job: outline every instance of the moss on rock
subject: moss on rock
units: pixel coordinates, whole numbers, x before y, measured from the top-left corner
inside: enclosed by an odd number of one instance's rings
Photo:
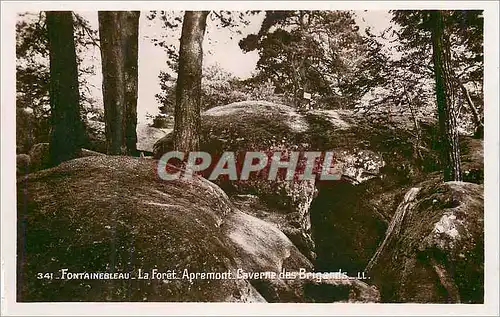
[[[49,280],[36,278],[36,272],[53,272],[60,277],[59,269],[66,268],[71,272],[129,272],[137,275],[139,270],[150,271],[156,267],[161,273],[169,270],[199,272],[226,271],[235,264],[225,242],[221,240],[219,227],[225,214],[230,211],[230,202],[218,195],[202,181],[195,179],[190,182],[162,182],[156,175],[154,161],[122,157],[94,156],[69,161],[54,168],[35,173],[18,180],[18,212],[19,288],[18,299],[24,301],[181,301],[209,301],[238,300],[242,295],[234,280],[197,280],[192,283],[186,280],[88,280]]]
[[[192,280],[183,277],[184,269],[189,273],[232,272],[234,278],[238,269],[254,272],[271,271],[278,272],[283,268],[294,270],[311,267],[311,263],[276,226],[239,211],[220,188],[206,179],[196,176],[190,180],[163,181],[156,175],[157,161],[150,159],[100,155],[81,158],[65,162],[56,167],[19,177],[17,182],[18,232],[17,242],[18,302],[47,301],[124,301],[263,302],[264,298],[247,279],[206,279],[199,277]],[[119,279],[62,279],[61,268],[73,273],[93,272],[128,273],[134,278]],[[139,278],[140,271],[152,273],[155,269],[159,272],[176,272],[178,278]],[[38,277],[40,272],[53,273],[52,278]]]
[[[484,233],[483,214],[484,208],[483,185],[461,182],[453,182],[441,183],[438,178],[421,184],[415,207],[405,216],[400,233],[385,250],[370,273],[374,282],[381,290],[382,302],[446,302],[483,303],[484,267]]]

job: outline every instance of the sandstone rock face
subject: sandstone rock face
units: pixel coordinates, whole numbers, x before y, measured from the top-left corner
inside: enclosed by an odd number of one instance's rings
[[[317,184],[319,193],[312,203],[310,211],[313,228],[312,232],[316,247],[317,260],[315,264],[317,269],[326,268],[341,268],[349,272],[355,272],[364,269],[368,264],[372,256],[383,239],[396,210],[413,184],[418,187],[420,183],[426,180],[430,180],[435,183],[439,181],[442,176],[441,171],[415,173],[414,171],[419,162],[412,162],[402,156],[394,160],[390,151],[382,149],[382,154],[387,163],[382,169],[382,177],[369,180],[353,186],[354,182],[334,182]],[[467,137],[461,137],[462,151],[462,167],[464,180],[481,184],[483,172],[483,141]],[[435,156],[440,156],[435,152],[428,152],[428,162]],[[393,152],[402,148],[395,144],[393,148]],[[397,162],[403,163],[398,167]]]
[[[136,128],[137,138],[137,142],[136,146],[138,151],[153,152],[153,146],[156,141],[172,131],[172,129],[151,127],[147,124],[142,123],[138,123]],[[92,150],[103,153],[106,153],[105,123],[99,121],[89,120],[87,124],[88,132],[88,142],[85,146]]]
[[[293,244],[276,226],[247,214],[239,211],[227,215],[224,226],[225,234],[232,242],[230,245],[234,252],[237,256],[235,258],[239,267],[247,271],[267,271],[280,272],[284,269],[291,270],[296,270],[303,267],[309,271],[313,269],[311,262],[302,254],[301,254]]]
[[[383,302],[426,302],[483,303],[484,264],[484,228],[483,217],[484,209],[483,186],[474,183],[456,182],[442,183],[438,180],[430,180],[418,185],[420,189],[412,208],[408,210],[401,223],[401,227],[381,253],[376,263],[368,273],[372,276],[372,281],[381,288],[381,298]]]
[[[158,128],[152,127],[146,124],[139,123],[136,128],[137,138],[137,142],[136,146],[139,151],[153,152],[153,147],[156,141],[163,137],[167,134],[172,132],[172,129],[162,128]]]
[[[138,275],[138,269],[150,271],[156,268],[161,272],[187,269],[191,272],[223,272],[228,270],[233,264],[224,242],[220,240],[219,231],[224,215],[230,211],[230,202],[222,196],[216,195],[213,188],[200,179],[194,179],[190,182],[163,182],[157,178],[153,161],[120,157],[96,156],[67,161],[57,167],[28,175],[25,180],[20,180],[18,188],[19,247],[21,300],[98,301],[108,300],[155,301],[203,300],[214,301],[244,301],[248,293],[241,292],[236,280],[197,280],[192,283],[187,280],[170,280],[166,283],[162,280],[70,280],[63,283],[59,280],[36,280],[36,272],[55,272],[62,268],[68,268],[70,272],[134,272]]]
[[[149,159],[100,155],[81,158],[65,162],[56,167],[18,178],[18,301],[205,301],[262,302],[269,298],[268,294],[258,292],[249,279],[210,279],[196,278],[192,280],[182,277],[185,269],[190,273],[231,272],[235,274],[238,269],[251,272],[311,269],[313,265],[274,224],[261,220],[238,209],[218,186],[198,176],[190,180],[163,181],[156,174],[157,161]],[[60,268],[66,268],[70,272],[114,272],[129,273],[137,279],[75,279],[37,278],[37,272],[54,272],[54,277],[61,277]],[[375,301],[378,297],[378,291],[359,281],[343,284],[343,296],[333,296],[330,300],[363,301],[368,297]],[[156,269],[160,272],[177,271],[177,278],[139,278],[140,272],[151,272]],[[305,294],[300,286],[294,293]],[[285,297],[286,293],[279,291],[277,297]]]
[[[299,250],[310,256],[309,252],[314,246],[310,244],[307,244],[309,240],[302,229],[299,216],[297,213],[286,213],[269,206],[260,197],[253,195],[236,195],[231,197],[233,204],[239,209],[244,212],[274,225],[290,239]]]
[[[215,181],[229,196],[211,182],[197,177],[214,195],[228,202],[227,212],[215,221],[221,227],[217,237],[222,242],[232,264],[221,267],[229,269],[243,268],[247,270],[273,271],[306,269],[320,271],[345,270],[352,276],[364,269],[383,240],[398,207],[413,183],[422,188],[421,195],[431,193],[424,189],[439,185],[440,172],[416,174],[415,169],[421,162],[414,162],[414,148],[405,132],[371,120],[347,110],[298,112],[290,107],[264,102],[249,101],[213,108],[203,114],[202,150],[211,153],[215,160],[225,151],[232,151],[241,155],[248,151],[258,151],[270,154],[278,150],[285,158],[293,151],[333,151],[335,155],[335,166],[342,175],[341,181],[298,180],[286,181],[281,173],[276,181],[268,181],[265,171],[252,175],[248,181],[230,181],[222,177]],[[451,269],[437,260],[429,260],[430,269],[420,269],[421,253],[406,252],[407,245],[402,244],[398,246],[390,245],[380,256],[379,261],[385,261],[389,271],[380,273],[380,264],[374,266],[371,282],[383,289],[382,301],[457,301],[458,288],[448,281]],[[331,281],[319,283],[312,280],[275,280],[234,281],[236,289],[246,289],[240,299],[219,298],[210,300],[252,300],[312,302],[331,301],[378,301],[377,292],[363,283]],[[481,184],[483,175],[483,145],[481,140],[462,138],[462,161],[465,180]],[[406,267],[417,276],[431,275],[436,277],[433,282],[425,279],[421,286],[415,286],[417,282],[404,282],[401,286],[395,285],[399,279],[412,279],[395,275],[401,268],[391,268],[391,262],[401,258],[401,252],[417,259],[405,262]],[[171,135],[166,135],[155,144],[154,153],[157,158],[172,148]],[[454,219],[446,217],[437,228],[451,227]],[[149,130],[149,143],[161,135]],[[388,261],[386,257],[389,252],[396,253],[395,260]],[[198,193],[194,193],[188,201],[197,203]],[[91,151],[83,151],[81,156],[96,155]],[[432,180],[422,185],[419,178]],[[422,240],[426,233],[413,236]],[[432,162],[436,153],[428,153]],[[426,290],[434,295],[422,295]],[[136,192],[131,190],[129,196],[133,197]],[[120,163],[116,163],[114,168],[118,170]],[[184,300],[171,297],[167,300]],[[170,199],[178,199],[174,193]],[[141,197],[147,196],[136,190]],[[45,160],[39,155],[37,161]]]
[[[462,161],[465,183],[441,183],[439,170],[418,171],[419,164],[433,163],[436,154],[426,142],[429,151],[421,162],[414,161],[415,150],[407,133],[346,110],[297,112],[293,108],[272,103],[247,101],[209,109],[202,117],[202,151],[210,152],[215,160],[225,151],[235,152],[239,160],[247,151],[280,152],[285,159],[294,151],[334,151],[334,166],[342,176],[340,181],[300,180],[286,181],[283,174],[270,182],[265,171],[253,174],[248,181],[232,181],[222,177],[213,182],[197,176],[190,180],[163,181],[156,176],[157,161],[149,158],[111,157],[83,149],[78,159],[23,177],[24,173],[18,174],[19,260],[20,299],[24,301],[51,300],[103,301],[107,300],[150,301],[329,302],[451,302],[474,303],[482,302],[483,268],[483,144],[481,140],[462,138]],[[281,278],[204,280],[169,279],[121,280],[69,280],[65,282],[36,278],[36,272],[55,272],[64,266],[71,272],[127,271],[137,275],[138,270],[206,272],[295,272],[302,269],[319,272],[343,270],[352,276],[367,268],[368,283],[353,279],[329,280]],[[18,171],[28,164],[31,172],[46,168],[48,161],[48,144],[34,146],[29,156],[18,156]],[[156,158],[173,148],[170,134],[155,143],[153,150]],[[139,142],[151,145],[151,140],[162,135],[144,128],[145,138]]]
[[[268,272],[297,274],[295,278],[291,278],[283,276],[272,279],[251,279],[249,283],[269,302],[380,302],[380,295],[377,288],[355,279],[321,279],[312,277],[302,278],[299,271],[314,272],[311,262],[295,248],[291,242],[278,228],[282,226],[283,222],[277,220],[273,214],[266,211],[266,207],[254,201],[248,205],[239,200],[236,206],[242,211],[231,214],[227,217],[227,226],[223,226],[227,231],[227,235],[233,243],[232,248],[236,255],[237,266],[248,272],[257,271]],[[247,213],[257,214],[267,220],[265,221],[254,217]],[[252,201],[257,197],[251,197]]]
[[[334,167],[344,180],[352,184],[359,184],[368,180],[380,177],[385,164],[382,154],[383,147],[390,148],[390,144],[379,144],[373,140],[386,137],[385,133],[397,137],[397,132],[385,131],[379,133],[369,125],[368,121],[350,111],[322,111],[298,112],[292,107],[260,101],[246,101],[213,108],[202,114],[202,140],[201,151],[210,152],[216,159],[225,151],[235,152],[237,157],[244,157],[244,152],[253,151],[266,153],[270,158],[273,152],[282,152],[282,158],[287,158],[292,151],[302,152],[311,151],[334,151]],[[250,174],[249,181],[229,181],[221,177],[214,181],[231,194],[254,194],[265,200],[268,205],[274,206],[277,212],[287,214],[287,227],[292,228],[296,222],[300,225],[300,232],[290,230],[287,234],[310,259],[315,259],[314,243],[311,237],[311,224],[309,210],[317,191],[315,187],[317,180],[299,180],[287,181],[282,174],[274,181],[268,181],[266,171]],[[159,158],[165,153],[173,149],[172,135],[168,134],[154,145],[154,158]],[[395,153],[393,157],[397,160],[401,153]],[[299,167],[305,161],[299,160]],[[207,170],[207,177],[211,170]]]

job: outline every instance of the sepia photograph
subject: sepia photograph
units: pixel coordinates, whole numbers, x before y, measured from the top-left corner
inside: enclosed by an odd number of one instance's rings
[[[498,312],[498,3],[467,2],[404,6],[400,3],[343,5],[278,2],[274,7],[260,3],[225,4],[139,3],[33,3],[25,6],[12,4],[2,18],[2,58],[9,56],[11,64],[2,63],[2,232],[2,276],[2,313],[41,304],[67,304],[67,314],[83,313],[72,304],[119,304],[122,314],[137,314],[135,303],[199,304],[189,313],[207,314],[206,303],[281,303],[284,315],[345,313],[355,306],[357,314],[384,314],[383,308],[404,315],[435,307],[434,314]],[[258,306],[228,306],[232,314],[259,314]],[[95,310],[99,314],[114,311],[109,307]]]

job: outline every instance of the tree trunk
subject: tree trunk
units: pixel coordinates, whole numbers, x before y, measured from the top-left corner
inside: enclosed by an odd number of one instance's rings
[[[483,138],[484,134],[484,125],[478,110],[475,106],[467,89],[463,83],[458,79],[457,78],[458,83],[460,86],[464,95],[465,95],[467,103],[473,115],[474,122],[476,127],[474,135],[477,138]]]
[[[414,151],[416,155],[417,159],[422,160],[423,156],[420,149],[421,149],[421,141],[422,139],[420,126],[417,118],[416,109],[414,109],[412,99],[409,94],[407,90],[405,85],[403,83],[403,90],[408,103],[408,104],[414,125],[415,133],[416,143],[414,147]]]
[[[107,153],[113,155],[135,155],[137,139],[136,131],[137,119],[138,60],[138,43],[139,11],[101,11],[98,13],[103,79],[103,94],[105,114]]]
[[[454,111],[453,102],[451,96],[453,89],[450,67],[451,67],[450,61],[451,57],[449,42],[445,40],[443,17],[441,11],[431,11],[431,18],[433,23],[432,34],[433,55],[438,113],[438,117],[441,137],[441,150],[442,162],[444,169],[444,181],[459,181],[462,179],[460,158],[459,139]]]
[[[304,98],[304,93],[309,92],[309,82],[307,76],[307,70],[306,63],[309,58],[308,48],[307,45],[302,44],[306,41],[308,35],[309,25],[306,21],[306,14],[310,21],[311,13],[307,13],[307,11],[300,11],[299,16],[299,28],[300,40],[301,44],[302,48],[299,54],[300,55],[299,60],[300,60],[298,68],[299,78],[299,89],[300,93],[299,98],[299,108],[307,108],[309,101]]]
[[[297,75],[298,71],[298,67],[296,67],[295,62],[295,52],[294,54],[293,52],[291,57],[290,62],[292,66],[291,70],[293,89],[293,102],[296,109],[300,109],[300,95],[299,93],[300,85],[299,81],[300,75]]]
[[[50,91],[51,125],[50,145],[49,149],[50,155],[50,162],[52,166],[57,165],[62,162],[76,157],[84,141],[84,129],[80,114],[79,99],[78,74],[77,62],[75,48],[73,25],[73,17],[71,11],[60,11],[56,12],[48,11],[46,15],[49,48],[50,52]]]
[[[201,118],[200,119],[201,105],[201,89],[202,71],[203,51],[202,46],[206,25],[206,21],[209,11],[185,11],[180,45],[178,75],[176,90],[176,95],[174,131],[174,150],[186,152],[199,150]]]

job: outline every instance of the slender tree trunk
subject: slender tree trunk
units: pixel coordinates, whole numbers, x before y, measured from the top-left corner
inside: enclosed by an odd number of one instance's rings
[[[71,11],[59,11],[57,12],[47,11],[46,16],[50,55],[50,90],[51,124],[50,146],[49,148],[51,165],[54,166],[64,161],[77,157],[84,140],[84,129],[80,114],[77,59],[76,57],[73,26],[73,17]]]
[[[459,140],[455,115],[454,114],[453,101],[451,97],[453,90],[450,63],[451,57],[449,43],[445,39],[443,17],[441,11],[431,11],[431,16],[433,24],[432,35],[433,55],[438,112],[438,116],[441,138],[441,146],[442,162],[444,169],[444,181],[459,181],[462,179],[461,170]]]
[[[307,70],[306,63],[309,58],[308,48],[307,45],[302,44],[303,48],[299,54],[300,56],[299,58],[300,60],[298,68],[299,78],[299,91],[302,93],[298,96],[299,98],[299,104],[300,108],[306,108],[309,101],[304,98],[304,93],[309,92],[309,82],[307,76]],[[300,11],[299,18],[299,33],[301,38],[300,41],[303,42],[305,41],[308,35],[309,24],[305,19],[310,20],[311,16],[311,13],[306,13],[306,11]]]
[[[98,15],[99,21],[99,31],[101,43],[101,52],[103,79],[103,92],[105,113],[106,133],[107,153],[113,155],[125,155],[136,154],[137,134],[136,136],[137,114],[138,64],[138,43],[139,11],[100,11]]]
[[[299,92],[300,88],[300,84],[299,80],[300,78],[300,74],[298,74],[298,67],[296,67],[295,60],[295,53],[292,53],[292,57],[290,61],[292,66],[291,73],[292,77],[293,89],[293,93],[294,105],[296,109],[300,109],[300,96]]]
[[[418,159],[422,160],[423,158],[420,148],[421,148],[421,139],[422,141],[420,126],[417,118],[416,109],[414,109],[412,100],[407,90],[405,85],[403,83],[403,90],[408,103],[408,105],[413,120],[415,132],[416,142],[414,149],[416,155]]]
[[[460,77],[452,70],[452,75],[456,83],[462,91],[462,93],[466,99],[468,105],[472,114],[475,125],[475,129],[474,138],[483,138],[484,134],[484,123],[480,115],[478,110],[474,104],[471,98],[470,94],[468,90],[465,86]],[[461,111],[456,111],[459,113]],[[457,115],[458,118],[458,113]]]
[[[482,138],[484,134],[484,124],[481,119],[481,117],[478,110],[475,106],[467,89],[463,83],[458,79],[457,78],[458,83],[460,86],[464,95],[465,95],[467,103],[473,115],[473,117],[476,127],[474,135],[475,137]]]
[[[176,90],[176,97],[174,131],[174,146],[175,150],[187,152],[199,150],[201,122],[200,114],[201,110],[201,87],[202,73],[203,51],[202,46],[206,25],[206,21],[209,11],[186,11],[184,17],[182,32],[180,43],[179,62],[178,74]]]

